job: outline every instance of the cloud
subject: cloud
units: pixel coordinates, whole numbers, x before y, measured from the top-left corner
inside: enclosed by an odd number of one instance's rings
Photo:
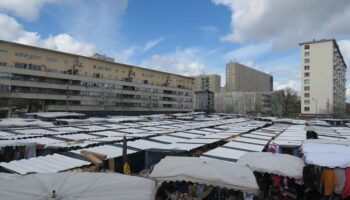
[[[79,54],[89,56],[93,54],[95,50],[95,46],[92,44],[78,41],[71,36],[67,34],[59,34],[54,36],[50,36],[47,38],[43,38],[36,32],[29,32],[25,30],[22,25],[18,23],[15,19],[5,14],[0,14],[0,30],[7,30],[5,31],[0,31],[0,39],[29,45],[38,46],[55,50],[68,52],[69,53]]]
[[[0,11],[1,11],[13,14],[24,19],[28,21],[33,21],[37,19],[39,15],[41,9],[43,5],[47,3],[52,3],[56,1],[54,0],[24,0],[26,1],[20,0],[1,0],[0,3]]]
[[[56,15],[52,16],[65,33],[67,33],[78,39],[92,42],[99,45],[96,47],[105,54],[115,54],[114,49],[124,49],[131,45],[127,44],[127,39],[122,33],[123,17],[127,10],[128,6],[128,0],[74,0],[72,1],[67,1],[59,7]]]
[[[341,40],[337,42],[339,46],[340,50],[347,65],[349,68],[350,62],[350,40]]]
[[[246,45],[240,48],[230,51],[225,54],[225,59],[226,61],[233,60],[241,61],[253,59],[260,57],[268,53],[270,53],[271,48],[271,44],[269,43],[260,43],[258,44],[254,44]]]
[[[153,48],[159,44],[164,41],[164,39],[166,38],[163,37],[153,40],[148,41],[145,45],[143,49],[143,52],[145,52]]]
[[[135,45],[132,46],[127,48],[123,50],[116,53],[115,60],[118,62],[124,63],[133,64],[133,61],[132,63],[131,58],[136,55],[138,51],[139,52],[143,49],[139,46]]]
[[[350,17],[350,2],[347,0],[339,0],[335,2],[331,0],[323,0],[325,1],[313,0],[304,1],[298,0],[244,0],[212,0],[214,4],[227,6],[232,11],[231,20],[231,33],[221,38],[224,41],[238,42],[255,41],[261,41],[272,40],[274,50],[281,50],[295,46],[300,42],[307,40],[322,38],[348,36],[350,33],[350,27],[345,25]]]
[[[349,69],[350,63],[350,40],[339,40],[338,43],[340,50],[347,65],[347,76],[346,78],[348,82],[350,79]],[[349,101],[350,99],[350,84],[347,84],[346,86],[347,88],[346,93],[347,101]]]
[[[288,81],[283,83],[276,81],[274,83],[274,90],[282,90],[288,88],[290,88],[297,92],[299,94],[300,94],[300,90],[301,84],[300,86],[300,81],[296,80],[288,80]]]
[[[119,62],[132,64],[136,64],[135,63],[132,59],[133,57],[144,53],[150,50],[158,45],[165,40],[165,37],[159,37],[161,38],[153,39],[148,41],[143,45],[133,45],[115,54],[116,56],[116,60]]]
[[[139,64],[146,67],[151,65],[152,69],[175,73],[187,76],[191,76],[196,75],[203,74],[204,70],[204,65],[200,59],[199,59],[197,54],[199,50],[195,48],[190,48],[182,49],[178,48],[175,52],[163,55],[156,54],[145,60]]]
[[[48,36],[50,37],[41,41],[44,47],[57,50],[59,51],[75,53],[91,56],[94,52],[95,50],[95,46],[91,44],[83,43],[78,41],[67,34],[58,34],[60,35],[52,36]]]
[[[212,26],[208,25],[209,26],[203,26],[199,27],[200,30],[204,32],[217,32],[219,30],[216,26]]]

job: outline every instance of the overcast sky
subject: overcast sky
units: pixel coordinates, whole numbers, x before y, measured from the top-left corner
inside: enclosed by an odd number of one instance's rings
[[[300,64],[298,43],[315,39],[333,38],[337,39],[348,66],[350,62],[350,1],[346,0],[207,0],[0,0],[0,39],[6,40],[89,56],[96,52],[105,54],[114,57],[116,61],[186,75],[208,74],[215,73],[221,75],[224,83],[225,77],[225,64],[230,60],[237,61],[263,71],[270,73],[274,76],[274,88],[279,90],[288,86],[300,92]],[[347,85],[350,89],[350,80]],[[350,90],[346,93],[350,96]]]

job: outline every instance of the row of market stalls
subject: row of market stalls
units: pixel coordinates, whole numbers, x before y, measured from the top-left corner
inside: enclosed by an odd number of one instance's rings
[[[1,130],[0,147],[4,149],[12,149],[14,158],[1,157],[0,167],[3,172],[17,174],[23,182],[31,176],[38,180],[42,177],[45,181],[54,180],[58,171],[63,176],[69,172],[118,172],[123,172],[123,152],[125,148],[122,141],[127,142],[126,152],[132,175],[147,177],[147,179],[132,176],[133,180],[127,180],[129,176],[119,175],[121,180],[125,180],[126,188],[115,186],[115,191],[101,190],[99,194],[116,192],[120,193],[120,199],[163,199],[170,196],[179,199],[185,199],[185,195],[191,195],[199,198],[214,199],[242,198],[251,199],[255,196],[261,199],[316,199],[311,196],[319,193],[318,199],[332,196],[346,199],[350,185],[350,178],[346,182],[350,158],[349,141],[350,129],[346,127],[334,127],[298,125],[291,125],[287,123],[276,123],[272,124],[268,121],[259,121],[242,118],[221,118],[217,116],[212,118],[198,121],[189,120],[190,115],[182,116],[184,120],[172,119],[153,121],[134,119],[127,121],[117,119],[91,125],[57,126],[34,128],[9,128]],[[343,183],[341,189],[333,187],[331,194],[324,192],[325,182],[314,183],[310,185],[305,174],[309,168],[316,172],[312,177],[321,177],[326,168],[328,174],[336,173],[337,169],[343,169]],[[39,192],[46,194],[42,197],[59,196],[67,193],[69,197],[75,199],[73,195],[80,191],[59,190],[57,184],[52,184]],[[0,194],[12,195],[10,188],[2,185],[0,175]],[[98,168],[94,159],[88,159],[87,154],[92,154],[101,159]],[[140,192],[144,198],[133,194],[124,198],[123,190],[126,194]],[[141,186],[145,189],[138,189],[139,180],[141,185],[147,181],[148,186]],[[115,180],[106,180],[109,185],[117,184]],[[85,199],[96,198],[93,194],[89,194]],[[18,153],[18,146],[22,148],[23,154]],[[105,173],[99,173],[102,181]],[[37,173],[41,175],[28,175],[26,174]],[[42,173],[48,173],[46,178]],[[110,188],[105,185],[101,183],[103,187]],[[86,183],[92,180],[87,178]],[[134,188],[131,182],[136,183]]]
[[[12,176],[0,174],[0,194],[2,198],[11,199],[113,199],[117,196],[120,199],[126,199],[130,200],[137,199],[165,199],[166,195],[174,195],[178,193],[178,186],[184,184],[184,182],[190,186],[184,195],[204,196],[210,199],[217,199],[216,196],[209,196],[218,187],[229,193],[222,193],[222,197],[235,198],[243,197],[246,199],[253,199],[253,196],[259,196],[263,187],[260,180],[255,173],[263,173],[271,174],[275,177],[280,176],[293,181],[306,179],[304,174],[305,168],[304,161],[300,158],[290,155],[267,152],[249,152],[242,156],[236,163],[211,159],[192,157],[179,157],[173,156],[162,159],[154,168],[148,179],[138,177],[107,173],[48,173],[34,174],[22,176],[18,175]],[[318,155],[323,152],[315,149],[324,149],[328,141],[320,140],[321,141],[310,140],[303,143],[304,153],[306,157]],[[320,160],[312,163],[329,167],[329,163]],[[333,166],[337,167],[349,167],[349,163],[342,162]],[[290,194],[289,199],[301,199],[300,196],[291,197],[295,194]],[[343,187],[349,189],[350,183],[345,181]],[[274,199],[286,199],[275,194]],[[204,186],[204,190],[191,194],[195,191]],[[349,155],[349,149],[343,149],[345,154]],[[345,144],[336,142],[332,145],[343,145]],[[305,198],[308,199],[322,199],[320,195],[318,198]],[[183,199],[189,196],[177,196]],[[240,197],[236,191],[242,192]],[[333,152],[333,156],[340,152]],[[274,182],[272,186],[277,187]],[[210,192],[206,193],[208,187]],[[169,187],[172,185],[176,187]]]
[[[11,177],[14,182],[6,181],[6,187],[0,183],[0,196],[12,199],[23,199],[24,196],[28,197],[28,191],[25,190],[15,193],[11,184],[18,185],[17,181],[26,184],[33,184],[41,181],[50,186],[43,189],[30,187],[30,191],[38,191],[39,195],[34,192],[35,196],[52,197],[79,199],[73,196],[79,194],[79,190],[71,191],[71,187],[78,183],[81,178],[75,174],[65,173],[65,171],[88,171],[94,163],[83,156],[83,152],[91,152],[106,155],[104,163],[109,172],[117,171],[117,167],[123,153],[122,139],[125,135],[128,141],[127,152],[132,168],[137,168],[141,170],[147,168],[153,168],[156,163],[166,155],[180,155],[191,156],[191,152],[199,149],[204,152],[208,148],[212,148],[226,139],[235,136],[239,133],[245,133],[266,126],[266,122],[253,121],[246,119],[227,119],[225,120],[207,120],[198,122],[174,120],[155,122],[110,123],[61,127],[19,128],[3,129],[0,142],[2,149],[13,149],[16,153],[16,147],[24,145],[34,145],[36,155],[29,157],[13,157],[11,161],[4,161],[0,163],[1,169],[6,172],[26,175],[15,178]],[[113,192],[118,194],[118,199],[154,199],[156,191],[155,181],[151,182],[147,178],[148,186],[136,187],[140,181],[144,183],[146,179],[141,178],[127,181],[106,180],[104,173],[97,173],[101,175],[99,179],[109,191],[105,189],[82,195],[81,199],[92,199],[103,196],[107,198],[113,185]],[[93,179],[100,176],[96,174],[84,174],[85,177],[93,176],[82,180],[86,183],[78,189],[81,189]],[[114,182],[125,185],[122,189],[118,189]],[[61,177],[71,177],[66,183]],[[56,185],[66,184],[68,186],[61,188]],[[124,179],[118,176],[119,180]],[[56,172],[60,172],[58,176]],[[38,174],[28,175],[34,173]]]
[[[181,153],[181,155],[191,155],[188,153],[196,149],[207,148],[218,143],[239,133],[247,132],[265,126],[266,122],[251,121],[246,119],[228,119],[220,120],[199,122],[174,120],[155,122],[146,122],[122,123],[114,124],[110,123],[82,126],[56,127],[25,129],[6,129],[1,131],[8,134],[1,135],[0,146],[3,150],[3,154],[0,165],[4,170],[22,174],[30,173],[52,172],[63,171],[92,164],[81,155],[81,151],[86,151],[98,153],[106,155],[106,160],[112,159],[116,162],[122,155],[122,144],[123,136],[126,136],[128,143],[128,154],[135,156],[135,165],[142,163],[142,167],[135,167],[134,170],[142,170],[145,166],[149,168],[167,153],[174,155]],[[24,156],[28,150],[22,146],[31,146],[37,148],[31,156]],[[52,167],[51,164],[56,163],[64,163],[64,166],[56,167]],[[18,146],[24,151],[23,155],[16,151]],[[15,139],[12,135],[23,136]],[[116,171],[116,168],[111,167],[110,170]],[[66,158],[66,162],[61,161]]]

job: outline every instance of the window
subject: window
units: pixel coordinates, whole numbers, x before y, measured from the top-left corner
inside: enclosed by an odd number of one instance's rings
[[[29,57],[27,58],[34,60],[40,60],[41,57],[36,55],[29,55]]]
[[[47,61],[52,63],[53,62],[57,62],[59,60],[55,58],[47,58]]]
[[[309,91],[310,90],[310,86],[305,86],[304,89],[304,91]]]
[[[304,82],[304,84],[310,84],[310,79],[305,79]]]
[[[309,63],[310,61],[310,59],[304,59],[304,63]]]
[[[6,66],[7,64],[8,63],[2,62],[0,62],[0,66]]]
[[[310,70],[310,66],[309,65],[305,65],[304,68],[304,70]]]
[[[16,61],[15,65],[15,69],[16,68],[26,69],[27,68],[27,64],[23,63],[17,63]]]
[[[102,66],[94,65],[93,68],[99,70],[109,71],[112,69],[110,67]]]
[[[1,50],[0,48],[0,56],[7,54],[7,51],[5,50]]]
[[[308,45],[304,45],[304,49],[310,49],[310,46]]]
[[[304,100],[304,104],[307,105],[311,104],[310,103],[310,100]]]
[[[42,57],[36,55],[32,55],[23,53],[19,53],[17,51],[15,54],[16,57],[26,58],[27,59],[38,60]]]
[[[309,56],[310,54],[310,52],[304,52],[304,56]]]
[[[28,69],[33,70],[37,70],[41,71],[41,66],[32,64],[29,64],[28,67]]]
[[[304,111],[310,111],[310,107],[304,107]]]
[[[309,72],[305,72],[304,75],[304,77],[310,77],[310,73]]]
[[[310,93],[304,93],[304,97],[310,97]]]

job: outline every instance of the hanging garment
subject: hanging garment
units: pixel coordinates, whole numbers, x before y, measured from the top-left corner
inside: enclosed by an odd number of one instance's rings
[[[276,144],[269,144],[267,151],[268,152],[274,153],[278,153],[279,151],[279,146]]]
[[[25,158],[28,159],[34,157],[36,157],[36,146],[33,142],[33,144],[28,144],[26,149]]]
[[[313,166],[308,165],[303,168],[303,179],[304,183],[307,188],[313,188],[313,187],[315,183],[315,178],[314,173]]]
[[[126,161],[123,166],[123,173],[127,175],[131,175],[131,171],[130,166]]]
[[[294,147],[296,148],[293,148],[292,154],[297,157],[299,156],[299,151],[298,147]]]
[[[316,188],[312,188],[314,189],[307,190],[305,196],[305,200],[318,200],[322,198],[322,196],[318,191]]]
[[[350,168],[346,168],[345,171],[345,184],[343,190],[341,194],[343,198],[344,199],[348,197],[350,197]]]
[[[341,168],[336,168],[335,167],[334,172],[336,176],[336,185],[334,189],[334,193],[340,195],[344,187],[345,183],[345,170]]]
[[[273,175],[272,178],[273,182],[273,186],[276,187],[280,187],[281,177],[278,175]]]
[[[325,196],[328,196],[333,194],[333,191],[336,185],[336,176],[333,170],[328,168],[324,168],[322,173],[321,182],[323,183],[324,191],[323,191]]]
[[[247,193],[244,192],[243,194],[244,200],[253,200],[254,196],[254,195]]]

